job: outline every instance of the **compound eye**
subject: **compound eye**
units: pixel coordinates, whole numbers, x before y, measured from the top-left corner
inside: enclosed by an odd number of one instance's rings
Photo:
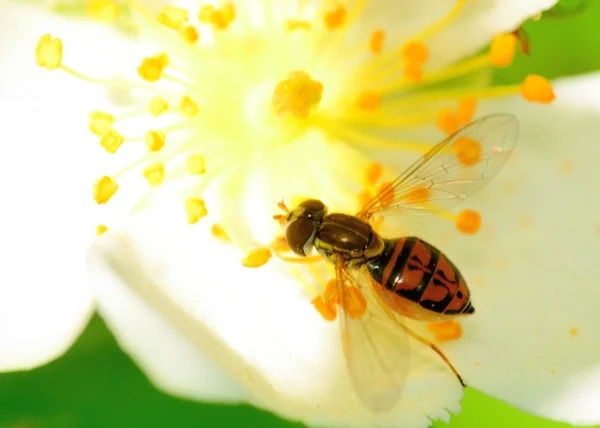
[[[315,222],[309,219],[300,217],[294,220],[295,221],[290,222],[286,229],[286,238],[288,245],[293,252],[301,256],[307,256],[312,246],[316,227]]]

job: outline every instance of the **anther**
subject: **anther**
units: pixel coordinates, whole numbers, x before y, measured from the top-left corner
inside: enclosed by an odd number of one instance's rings
[[[391,186],[390,180],[385,182],[381,183],[376,192],[379,196],[379,201],[382,208],[386,208],[393,202],[394,198],[394,192]]]
[[[303,29],[308,30],[312,27],[308,21],[300,20],[295,20],[291,19],[286,21],[286,27],[287,31],[293,31],[297,29]]]
[[[364,172],[364,177],[367,184],[371,186],[375,185],[381,178],[383,174],[383,168],[381,164],[377,162],[373,162],[368,165]]]
[[[340,305],[345,311],[352,319],[357,319],[361,317],[366,311],[367,303],[366,299],[360,290],[361,289],[351,286],[346,288],[342,301],[340,301]]]
[[[164,146],[166,137],[165,133],[161,131],[157,131],[151,130],[146,133],[145,140],[147,146],[149,151],[153,152],[157,152]]]
[[[325,24],[328,30],[335,30],[343,25],[347,14],[346,8],[338,3],[335,8],[325,14],[324,19]]]
[[[189,174],[195,176],[201,175],[206,172],[205,163],[205,157],[201,154],[195,154],[188,157],[187,162],[187,169]]]
[[[115,180],[108,176],[103,176],[95,182],[93,192],[93,196],[96,203],[100,204],[104,204],[108,202],[116,192],[118,189],[118,185]]]
[[[521,94],[526,101],[537,102],[547,104],[551,103],[555,98],[552,86],[548,80],[541,76],[535,75],[528,75],[521,87]]]
[[[405,62],[417,65],[422,65],[428,60],[429,56],[429,52],[427,46],[423,42],[419,41],[410,41],[403,47],[402,52],[402,57]]]
[[[115,130],[110,130],[104,134],[100,140],[100,144],[107,152],[112,154],[116,153],[119,148],[122,144],[124,140],[124,138],[120,133]]]
[[[152,116],[156,117],[161,115],[163,113],[168,109],[168,102],[161,97],[156,97],[152,98],[148,105],[148,109]]]
[[[326,303],[320,295],[311,300],[311,303],[315,308],[320,315],[327,321],[334,321],[337,316],[337,310],[336,306],[334,302],[328,302]]]
[[[235,18],[235,9],[232,3],[226,3],[218,9],[211,5],[202,6],[199,12],[198,19],[202,24],[210,24],[214,27],[220,30],[226,30],[231,23]]]
[[[141,64],[138,68],[138,73],[141,78],[149,82],[155,82],[160,79],[165,68],[169,64],[168,57],[164,54],[160,54],[154,56],[143,59]]]
[[[86,3],[86,12],[89,17],[96,20],[103,22],[110,23],[114,23],[117,19],[119,15],[120,9],[120,5],[116,2],[112,0],[88,0]]]
[[[199,34],[196,28],[192,26],[188,25],[180,29],[179,33],[184,40],[189,44],[194,44],[198,42],[199,38]]]
[[[211,232],[214,237],[221,241],[226,242],[231,242],[231,240],[228,235],[224,229],[224,228],[217,224],[213,224],[211,228]]]
[[[359,94],[356,103],[358,108],[364,110],[376,110],[380,107],[381,101],[381,96],[379,92],[373,91],[364,91]]]
[[[253,268],[260,267],[267,263],[272,256],[271,250],[267,248],[257,248],[248,252],[247,256],[242,260],[242,265],[246,267]]]
[[[197,104],[188,96],[183,96],[180,102],[180,110],[182,115],[188,118],[192,118],[198,114],[199,109]]]
[[[490,63],[497,67],[507,67],[512,63],[516,50],[517,36],[512,33],[507,34],[499,34],[494,37],[491,44],[489,55]]]
[[[309,74],[303,71],[295,71],[288,74],[288,77],[277,84],[273,92],[272,103],[275,112],[280,115],[291,114],[299,118],[306,118],[309,114],[310,110],[317,106],[321,100],[322,95],[323,85],[318,81],[312,79]]]
[[[482,148],[480,144],[476,141],[469,137],[461,136],[454,142],[453,147],[460,162],[466,166],[470,166],[475,164],[481,160],[482,152]]]
[[[105,225],[101,224],[96,227],[96,236],[100,236],[107,232],[108,231],[108,227]]]
[[[89,114],[89,130],[96,135],[101,137],[108,133],[111,129],[114,123],[114,118],[112,115],[99,111],[95,111]]]
[[[164,165],[160,161],[150,165],[144,169],[143,174],[147,181],[150,186],[155,187],[159,186],[163,182],[165,173]]]
[[[460,323],[454,320],[443,321],[445,322],[435,323],[430,323],[427,325],[427,329],[434,334],[437,341],[446,341],[455,340],[459,339],[462,335],[462,327]]]
[[[36,49],[35,57],[37,65],[48,70],[54,70],[60,67],[62,60],[62,43],[61,39],[57,37],[53,37],[49,34],[42,35],[38,42]]]
[[[188,14],[187,10],[176,7],[170,6],[164,6],[162,10],[157,17],[158,22],[173,30],[179,30],[184,23],[188,21]]]
[[[383,30],[379,29],[373,32],[370,39],[369,44],[370,50],[375,54],[377,54],[381,53],[383,47],[383,43],[385,34]]]
[[[482,220],[481,215],[478,211],[466,209],[459,213],[456,217],[455,223],[457,230],[465,234],[474,234],[478,232],[481,226]]]
[[[437,120],[437,124],[438,128],[448,135],[452,134],[456,132],[458,128],[457,119],[456,115],[450,110],[443,110],[439,115]]]
[[[459,101],[458,109],[456,115],[457,125],[461,126],[465,125],[471,122],[476,108],[476,97],[465,97]]]
[[[203,200],[199,198],[192,197],[187,200],[185,204],[185,208],[187,213],[187,219],[188,223],[193,224],[197,222],[203,217],[205,217],[208,213],[205,204]]]

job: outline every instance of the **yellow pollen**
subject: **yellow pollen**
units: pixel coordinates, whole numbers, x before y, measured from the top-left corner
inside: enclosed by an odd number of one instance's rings
[[[335,302],[331,301],[327,302],[324,301],[322,296],[320,295],[311,300],[311,303],[315,308],[320,315],[327,321],[334,321],[337,316],[337,310]]]
[[[325,24],[328,30],[335,30],[343,25],[347,14],[346,8],[338,3],[335,8],[325,14],[324,19]]]
[[[369,45],[370,49],[374,54],[378,54],[381,53],[383,47],[383,43],[385,34],[383,30],[379,29],[373,32],[370,39]]]
[[[373,196],[368,190],[364,189],[359,192],[358,197],[359,202],[360,206],[365,206],[373,197]]]
[[[476,108],[476,97],[466,97],[460,100],[456,116],[457,123],[459,126],[463,126],[471,122]]]
[[[116,131],[111,129],[104,135],[102,137],[100,141],[100,145],[109,153],[113,154],[117,152],[117,151],[124,141],[124,137],[120,133]]]
[[[367,303],[366,299],[360,290],[361,289],[352,286],[346,287],[343,299],[339,303],[346,313],[353,319],[357,319],[361,317],[366,311]]]
[[[423,42],[419,41],[410,41],[403,47],[402,52],[402,57],[405,62],[412,64],[418,65],[422,65],[426,62],[429,57],[429,52],[427,47]]]
[[[57,37],[53,37],[49,34],[41,36],[36,47],[35,57],[37,65],[48,70],[54,70],[60,67],[62,60],[62,43],[61,39]]]
[[[405,200],[407,202],[416,202],[427,201],[430,197],[430,190],[425,187],[418,187],[412,191],[408,194]]]
[[[180,102],[180,110],[182,115],[188,118],[192,118],[198,114],[199,109],[197,104],[188,96],[183,96]]]
[[[141,64],[138,68],[138,73],[141,78],[149,82],[155,82],[160,79],[165,68],[169,64],[168,57],[164,54],[160,54],[154,56],[143,59]]]
[[[111,129],[114,123],[114,118],[112,115],[99,111],[95,111],[89,114],[89,123],[88,127],[91,132],[98,136],[103,136],[108,133]]]
[[[199,12],[198,19],[202,24],[210,24],[220,30],[226,30],[231,23],[235,18],[235,9],[232,3],[226,3],[218,9],[211,5],[206,5],[201,8]]]
[[[304,20],[295,20],[291,19],[286,21],[286,28],[288,31],[292,31],[298,29],[305,29],[307,30],[311,28],[311,26],[309,22]]]
[[[96,236],[100,236],[108,231],[108,227],[105,225],[101,224],[96,227]]]
[[[163,163],[159,162],[150,165],[144,169],[143,174],[147,181],[150,186],[155,187],[160,185],[163,181],[165,172]]]
[[[394,197],[394,193],[391,189],[391,184],[390,180],[385,182],[381,183],[376,192],[379,196],[380,200],[380,204],[383,209],[390,205],[393,201]]]
[[[325,290],[324,291],[322,295],[324,301],[327,302],[333,302],[338,303],[337,288],[337,283],[336,279],[330,279],[326,284]]]
[[[374,163],[369,164],[365,170],[365,180],[368,185],[372,186],[376,184],[382,176],[383,172],[383,168],[381,164],[377,162],[372,162]]]
[[[304,118],[308,117],[310,110],[318,105],[321,100],[322,94],[323,86],[319,81],[313,80],[305,71],[295,71],[288,74],[288,77],[277,84],[274,90],[272,98],[272,105],[275,111],[278,115],[291,114],[299,118]]]
[[[381,96],[378,92],[374,91],[364,91],[359,94],[358,98],[356,103],[358,108],[364,110],[376,110],[380,107],[381,101]]]
[[[109,23],[114,23],[117,19],[119,15],[120,7],[118,3],[114,1],[110,0],[87,0],[86,5],[86,12],[89,17],[96,20]]]
[[[466,166],[470,166],[475,164],[480,161],[482,153],[482,149],[480,144],[476,141],[471,138],[463,136],[464,137],[460,137],[454,142],[453,147],[460,162]]]
[[[456,227],[459,231],[465,234],[474,234],[478,232],[481,226],[482,219],[480,214],[478,211],[467,209],[465,209],[458,214],[455,221]]]
[[[256,248],[249,251],[246,257],[242,261],[242,265],[246,267],[253,268],[260,267],[267,263],[272,256],[271,250],[267,248]]]
[[[107,176],[103,176],[95,182],[93,192],[93,196],[96,203],[100,204],[104,204],[108,202],[116,192],[118,189],[118,185],[111,177]]]
[[[201,154],[195,154],[190,156],[187,160],[187,169],[189,174],[195,176],[204,174],[206,172],[205,163],[205,157]]]
[[[422,80],[423,76],[422,67],[420,64],[412,63],[406,63],[403,68],[403,77],[408,80],[414,82],[418,82]]]
[[[187,213],[187,220],[189,224],[194,224],[199,221],[203,217],[205,217],[208,213],[205,204],[203,200],[199,198],[192,197],[187,200],[185,204],[185,208]]]
[[[445,110],[440,113],[438,117],[437,124],[438,128],[448,135],[455,133],[457,131],[458,127],[456,115],[450,110]]]
[[[537,75],[528,75],[520,89],[521,94],[526,101],[537,102],[547,104],[551,103],[555,98],[552,86],[548,80],[541,76]]]
[[[146,133],[145,140],[146,144],[150,152],[156,152],[160,150],[164,146],[166,137],[164,132],[151,130]]]
[[[569,330],[570,335],[574,337],[578,335],[578,328],[576,327],[571,327]]]
[[[517,41],[517,36],[512,33],[508,34],[500,34],[495,36],[491,44],[489,55],[489,57],[491,64],[497,67],[508,67],[512,62],[515,54]]]
[[[462,335],[462,326],[458,321],[452,320],[442,322],[438,323],[430,323],[427,325],[427,329],[434,334],[437,341],[447,341],[459,339]]]
[[[217,224],[213,224],[211,228],[211,232],[214,237],[221,241],[226,242],[231,242],[231,240],[226,232],[223,227]]]
[[[189,25],[184,27],[179,30],[179,33],[184,40],[188,43],[191,44],[196,44],[199,39],[199,34],[196,28],[192,26]]]
[[[162,98],[163,97],[156,97],[152,98],[148,105],[148,109],[152,116],[156,116],[155,117],[159,116],[167,110],[169,106],[167,101]]]
[[[170,6],[164,6],[162,10],[157,17],[158,22],[173,30],[179,30],[184,23],[188,21],[188,14],[187,10],[176,7]]]

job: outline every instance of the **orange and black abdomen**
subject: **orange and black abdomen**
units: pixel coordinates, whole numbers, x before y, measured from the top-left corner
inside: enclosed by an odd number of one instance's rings
[[[470,294],[467,286],[461,274],[454,264],[439,250],[425,241],[415,237],[406,237],[397,239],[385,240],[385,248],[380,257],[368,263],[368,268],[373,279],[387,289],[399,296],[419,304],[423,308],[439,314],[448,315],[470,314],[475,311],[470,302]]]

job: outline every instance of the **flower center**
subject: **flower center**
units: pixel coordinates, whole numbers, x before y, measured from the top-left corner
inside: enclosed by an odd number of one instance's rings
[[[519,94],[529,101],[548,103],[554,99],[551,85],[542,76],[529,76],[522,85],[486,87],[467,79],[493,67],[506,67],[512,62],[518,41],[514,34],[501,34],[495,37],[488,52],[455,63],[433,66],[428,40],[442,31],[470,4],[460,0],[450,7],[445,16],[404,40],[391,40],[385,28],[373,28],[359,40],[366,1],[358,0],[348,9],[339,2],[323,1],[316,5],[304,1],[287,16],[278,7],[236,6],[230,2],[201,6],[196,12],[168,5],[154,17],[133,0],[128,3],[138,18],[133,24],[156,45],[155,54],[141,59],[134,75],[127,81],[132,90],[141,90],[144,101],[119,114],[96,110],[89,115],[89,129],[98,139],[99,144],[109,155],[118,155],[129,145],[138,156],[122,168],[98,179],[92,188],[95,202],[103,205],[118,196],[132,174],[142,175],[151,189],[184,178],[193,182],[182,201],[182,215],[192,225],[208,215],[212,206],[204,200],[204,192],[218,177],[226,197],[236,202],[244,192],[248,160],[260,150],[263,168],[278,167],[287,155],[281,148],[300,143],[308,132],[317,131],[326,138],[365,148],[384,147],[424,154],[434,143],[401,138],[402,130],[433,124],[441,131],[440,139],[471,121],[479,99]],[[369,198],[398,174],[357,154],[343,170],[348,177],[333,180],[360,183],[360,189],[346,189],[355,203]],[[92,83],[111,86],[117,82],[113,77],[91,77],[64,64],[62,40],[47,34],[40,38],[36,50],[37,65],[48,70],[58,69]],[[120,7],[112,0],[89,1],[88,13],[98,20],[113,22],[119,18]],[[458,215],[445,214],[464,233],[476,233],[482,220],[476,212],[465,212]],[[213,226],[216,237],[224,236],[248,252],[250,244],[236,237],[236,221]],[[258,247],[246,256],[243,263],[249,267],[266,263],[270,255]],[[477,162],[477,142],[461,141],[462,146],[476,145],[461,162],[466,165]],[[107,231],[106,226],[100,226],[97,233]]]

